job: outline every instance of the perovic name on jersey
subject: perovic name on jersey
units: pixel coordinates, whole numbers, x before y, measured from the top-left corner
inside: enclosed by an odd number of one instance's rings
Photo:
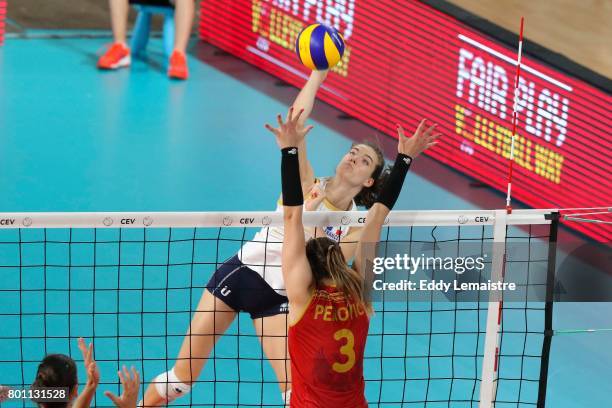
[[[365,314],[366,312],[364,307],[360,304],[349,303],[345,306],[321,305],[316,305],[314,310],[313,319],[316,320],[321,319],[326,322],[343,321],[351,320]]]

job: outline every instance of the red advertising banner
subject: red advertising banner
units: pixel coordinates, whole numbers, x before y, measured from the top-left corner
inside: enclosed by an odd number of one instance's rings
[[[7,8],[7,2],[2,0],[0,0],[0,44],[1,46],[4,42],[5,24]]]
[[[445,137],[428,155],[501,191],[506,192],[512,130],[516,50],[509,49],[451,17],[417,1],[378,0],[374,2],[362,0],[206,0],[201,3],[199,37],[293,84],[301,86],[309,73],[295,55],[295,37],[307,25],[316,22],[333,25],[345,38],[347,46],[343,61],[333,69],[319,96],[324,100],[350,115],[394,137],[396,122],[412,126],[424,117],[438,123]],[[531,58],[523,56],[518,94],[518,131],[515,143],[515,161],[512,188],[513,198],[537,208],[572,208],[612,206],[612,120],[610,95],[579,80],[559,72]],[[612,224],[571,222],[567,225],[599,241],[612,241]],[[528,24],[524,36],[529,37]]]

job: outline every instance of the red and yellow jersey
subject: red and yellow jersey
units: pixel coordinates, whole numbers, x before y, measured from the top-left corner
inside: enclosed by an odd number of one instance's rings
[[[288,335],[289,350],[291,358],[292,387],[291,408],[348,407],[355,408],[368,407],[364,394],[363,362],[365,346],[369,327],[369,318],[364,307],[345,298],[344,294],[331,287],[325,287],[315,291],[301,318],[289,328]]]

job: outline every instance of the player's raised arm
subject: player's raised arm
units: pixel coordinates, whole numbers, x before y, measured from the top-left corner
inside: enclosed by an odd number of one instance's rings
[[[304,230],[302,222],[303,202],[303,194],[300,181],[298,146],[303,140],[306,134],[311,130],[312,126],[304,127],[299,121],[302,111],[295,113],[295,109],[290,109],[285,123],[278,115],[278,129],[266,124],[266,128],[275,135],[282,154],[281,166],[282,194],[284,218],[284,238],[282,252],[282,270],[289,302],[293,304],[299,309],[306,304],[309,298],[309,288],[312,282],[312,273],[306,256]]]
[[[296,98],[292,106],[295,112],[303,111],[301,115],[300,115],[298,124],[303,127],[309,118],[312,112],[317,93],[326,78],[328,74],[327,70],[320,71],[314,70]]]
[[[436,144],[436,140],[441,134],[435,131],[436,125],[428,127],[424,118],[411,138],[406,137],[403,128],[398,124],[398,153],[392,170],[375,203],[368,212],[365,225],[358,243],[353,266],[358,273],[365,274],[365,268],[364,261],[374,256],[374,247],[380,238],[380,233],[386,217],[395,204],[399,196],[407,173],[413,160],[423,151]]]
[[[100,380],[100,373],[96,362],[94,359],[94,354],[93,343],[88,344],[87,346],[83,338],[78,338],[78,347],[82,354],[87,380],[85,386],[73,404],[73,408],[89,408],[92,400],[93,399]]]
[[[328,71],[320,71],[314,70],[311,74],[308,80],[296,98],[292,106],[295,112],[303,111],[299,118],[298,125],[304,127],[306,121],[310,116],[313,109],[317,93],[327,75]],[[306,142],[304,138],[297,147],[299,158],[301,184],[303,193],[306,194],[313,186],[315,179],[313,168],[307,158]]]

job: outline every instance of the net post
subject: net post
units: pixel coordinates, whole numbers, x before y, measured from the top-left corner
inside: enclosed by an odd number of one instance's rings
[[[499,337],[501,320],[502,304],[497,298],[496,294],[491,293],[488,305],[487,319],[483,362],[480,387],[480,399],[479,408],[493,408],[496,396],[497,388],[497,368]],[[505,249],[507,218],[506,210],[496,210],[495,213],[493,235],[493,255],[491,273],[491,281],[503,280],[503,271],[505,259]]]
[[[540,369],[537,406],[539,408],[545,408],[545,404],[547,388],[547,382],[551,344],[553,333],[553,302],[556,266],[556,249],[557,237],[560,214],[556,212],[547,217],[551,219],[548,252],[548,262],[547,275],[544,332],[544,336],[542,348],[542,357]]]

